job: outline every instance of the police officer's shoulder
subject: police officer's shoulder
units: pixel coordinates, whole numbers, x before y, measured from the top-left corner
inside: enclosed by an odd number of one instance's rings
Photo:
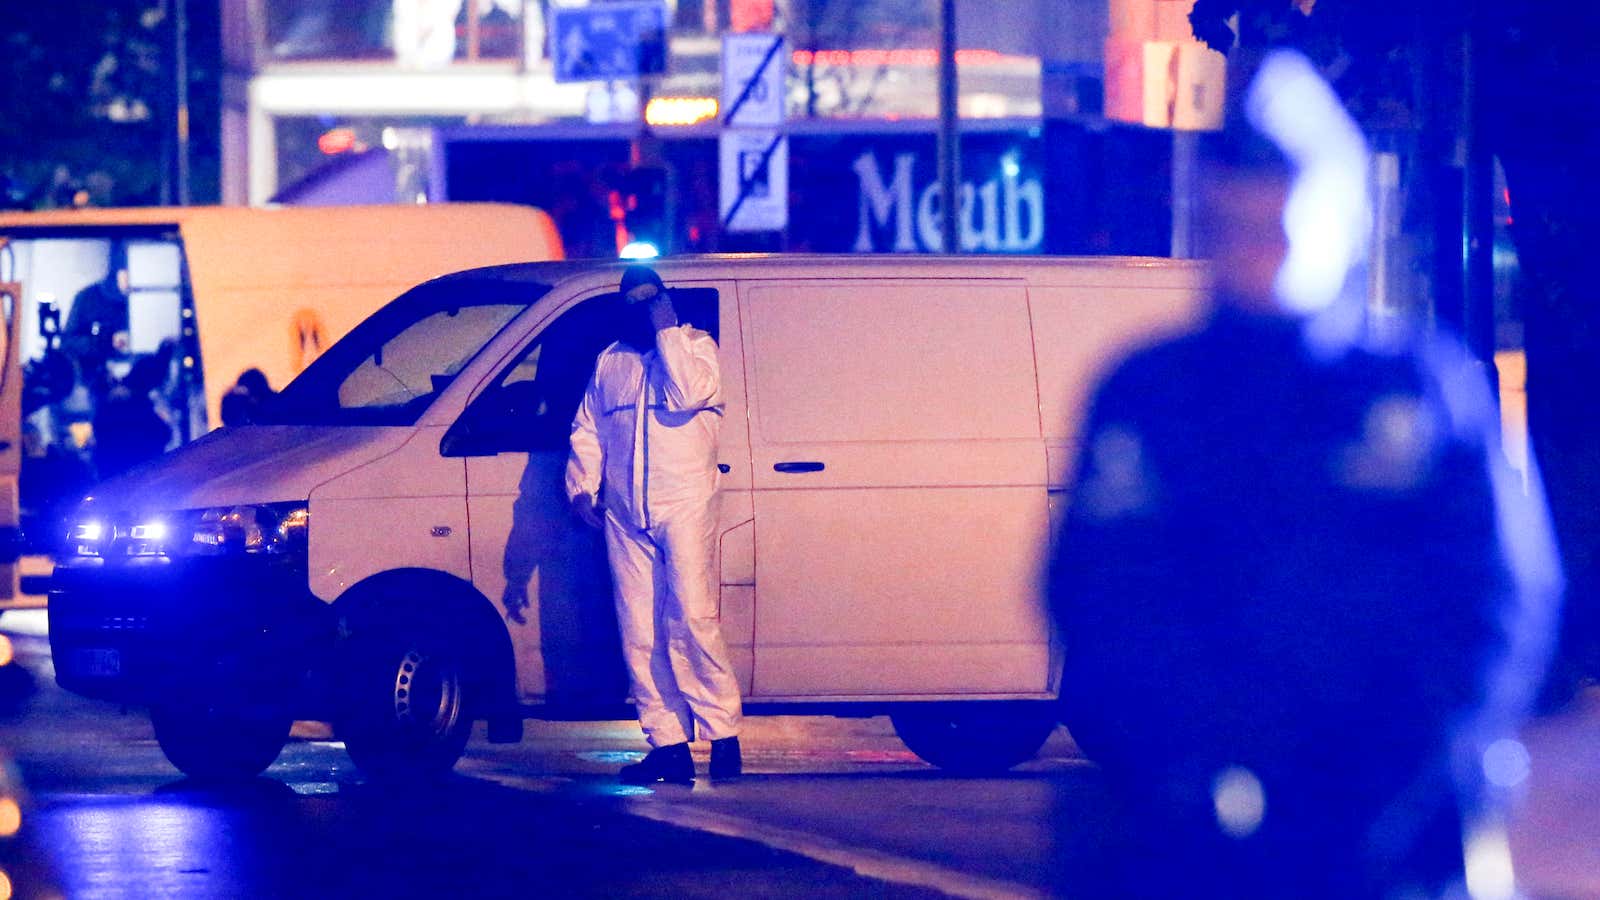
[[[1436,407],[1451,436],[1457,439],[1477,439],[1499,420],[1490,383],[1492,370],[1474,357],[1454,335],[1444,331],[1424,332],[1413,330],[1400,337],[1382,342],[1368,342],[1361,349],[1368,366],[1383,372],[1393,387],[1415,393],[1426,402]]]
[[[1174,387],[1206,369],[1211,349],[1197,330],[1187,332],[1138,345],[1112,361],[1105,369],[1093,393],[1100,402],[1110,404],[1130,403],[1139,404],[1172,393]]]

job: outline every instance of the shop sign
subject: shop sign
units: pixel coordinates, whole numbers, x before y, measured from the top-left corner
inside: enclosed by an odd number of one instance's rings
[[[941,252],[944,244],[941,223],[943,191],[932,166],[916,152],[906,151],[884,154],[868,149],[860,152],[848,163],[856,181],[854,242],[848,249],[858,252]],[[1045,211],[1043,188],[1039,172],[1024,167],[1018,153],[1012,151],[978,161],[982,170],[968,163],[961,187],[959,226],[963,252],[1038,253],[1044,249]]]

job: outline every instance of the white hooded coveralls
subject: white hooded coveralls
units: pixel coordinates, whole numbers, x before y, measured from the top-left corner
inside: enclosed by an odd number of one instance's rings
[[[603,500],[605,537],[615,585],[615,600],[631,691],[645,737],[653,748],[692,740],[697,722],[701,737],[714,740],[737,736],[741,715],[740,691],[721,635],[713,565],[718,480],[717,443],[723,407],[716,343],[708,334],[685,324],[657,331],[655,350],[643,354],[619,341],[602,352],[572,426],[565,488],[571,500],[583,495]]]

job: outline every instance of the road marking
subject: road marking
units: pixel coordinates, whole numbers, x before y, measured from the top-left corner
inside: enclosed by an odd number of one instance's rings
[[[954,896],[976,900],[1008,900],[1046,896],[1042,890],[1013,882],[976,876],[923,861],[852,846],[823,836],[761,823],[725,814],[662,802],[658,798],[627,800],[624,805],[629,813],[661,823],[759,843],[774,849],[799,855],[827,864],[850,869],[860,875],[882,881],[928,888]]]

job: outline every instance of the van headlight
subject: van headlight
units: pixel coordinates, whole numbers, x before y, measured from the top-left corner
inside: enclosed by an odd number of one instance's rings
[[[86,515],[74,522],[69,537],[70,548],[76,555],[109,557],[192,556],[214,556],[241,553],[304,553],[309,531],[309,509],[305,502],[281,503],[210,508],[116,520],[101,516]]]

